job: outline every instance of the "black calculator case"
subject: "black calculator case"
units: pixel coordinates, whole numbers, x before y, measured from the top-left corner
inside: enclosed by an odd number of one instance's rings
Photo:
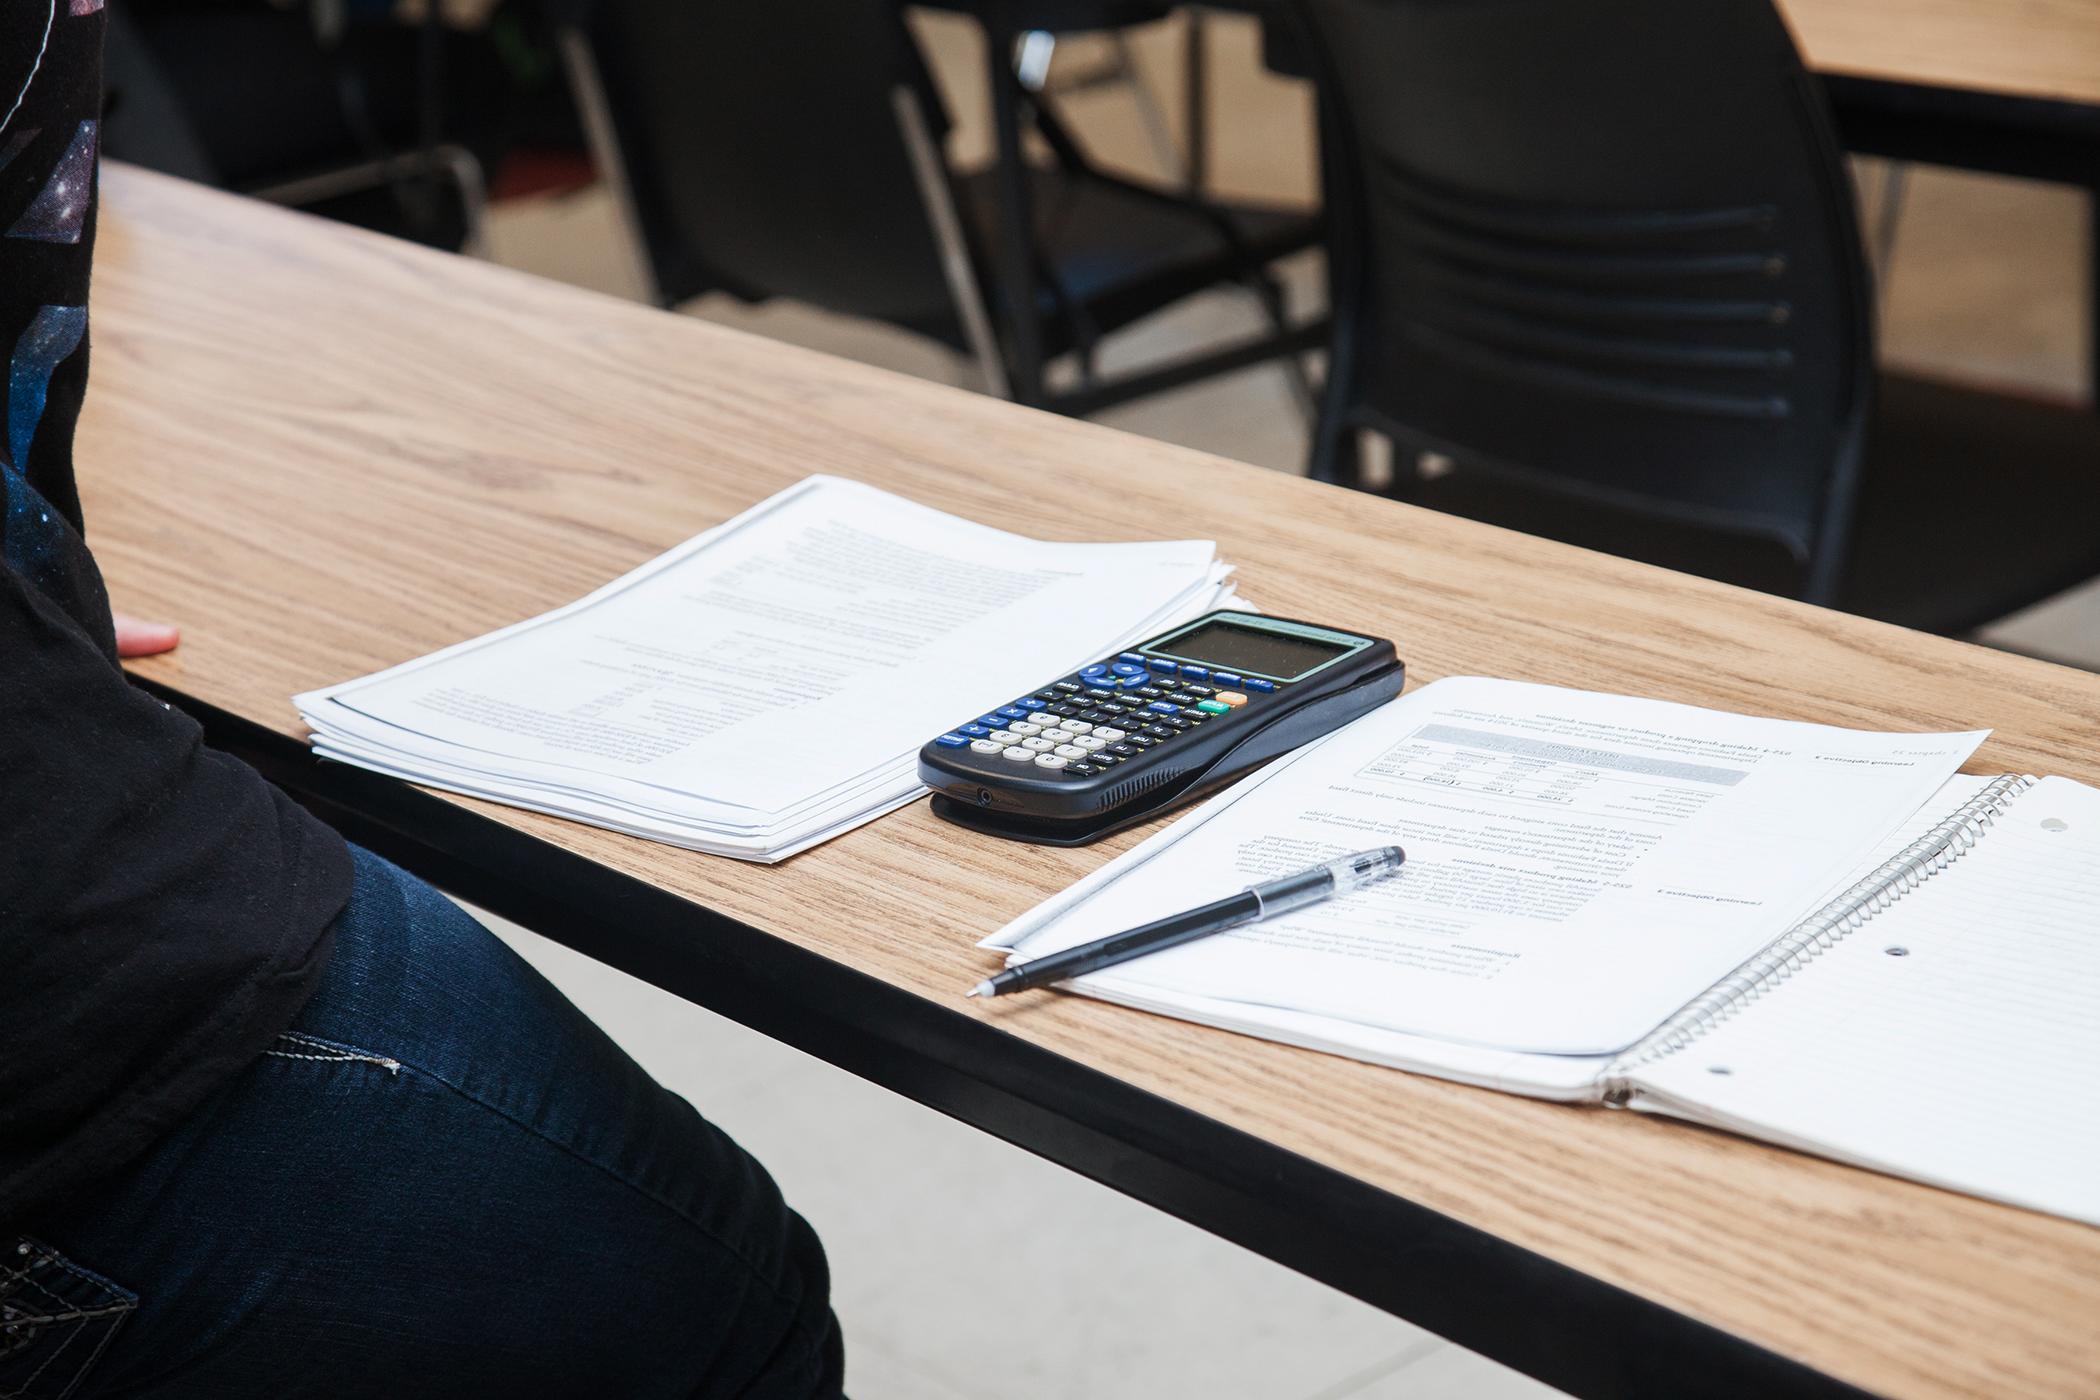
[[[1264,696],[1260,706],[1248,705],[1137,761],[1086,777],[1016,771],[997,756],[947,748],[932,740],[919,751],[918,776],[933,791],[932,810],[940,818],[986,833],[1041,844],[1073,846],[1086,844],[1207,794],[1259,764],[1320,737],[1401,693],[1405,669],[1390,641],[1378,639],[1342,664]]]

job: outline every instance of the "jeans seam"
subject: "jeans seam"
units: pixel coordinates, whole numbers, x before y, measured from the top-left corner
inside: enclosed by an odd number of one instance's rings
[[[391,1075],[397,1075],[402,1067],[401,1062],[397,1059],[291,1032],[283,1032],[277,1040],[307,1047],[305,1051],[267,1049],[262,1052],[265,1056],[307,1061],[336,1063],[367,1063],[386,1070]]]
[[[116,1319],[104,1332],[102,1339],[83,1363],[73,1382],[60,1395],[70,1393],[106,1347],[126,1315],[136,1307],[135,1299],[112,1307],[90,1311],[75,1309],[51,1319],[71,1321],[72,1325],[66,1337],[18,1387],[5,1393],[0,1400],[13,1400],[26,1395],[57,1359],[66,1352],[84,1331],[87,1323],[101,1316],[116,1315]],[[67,1272],[99,1288],[107,1287],[48,1250],[39,1250],[38,1257],[56,1264]],[[30,1268],[24,1268],[17,1279],[64,1308],[69,1308],[65,1301],[30,1276]],[[33,1326],[35,1321],[24,1319]]]

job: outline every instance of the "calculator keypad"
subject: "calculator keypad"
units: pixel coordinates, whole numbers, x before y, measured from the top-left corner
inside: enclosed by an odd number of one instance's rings
[[[1125,652],[961,725],[936,739],[941,746],[1023,765],[1039,775],[1063,773],[1089,778],[1162,745],[1169,745],[1194,728],[1287,688],[1278,683]]]

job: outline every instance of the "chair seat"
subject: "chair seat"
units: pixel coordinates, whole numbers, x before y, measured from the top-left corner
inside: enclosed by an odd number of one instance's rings
[[[2100,417],[2090,412],[1903,375],[1883,375],[1864,470],[1853,564],[1837,605],[1846,611],[1939,633],[1961,633],[2100,574]],[[1545,492],[1512,488],[1497,473],[1461,468],[1418,485],[1408,498],[1432,508],[1770,592],[1798,594],[1801,570],[1785,548],[1764,540],[1665,524]]]
[[[1094,331],[1106,334],[1243,271],[1318,243],[1322,227],[1318,215],[1246,205],[1212,205],[1233,227],[1242,245],[1235,249],[1205,211],[1178,197],[1107,178],[1031,167],[1029,182],[1035,249],[1066,295],[1078,303]],[[963,177],[958,183],[958,209],[985,266],[980,276],[989,296],[998,297],[1000,281],[993,273],[1001,224],[995,175],[988,171]],[[1064,317],[1055,292],[1043,289],[1039,309],[1048,355],[1074,348],[1079,328]]]

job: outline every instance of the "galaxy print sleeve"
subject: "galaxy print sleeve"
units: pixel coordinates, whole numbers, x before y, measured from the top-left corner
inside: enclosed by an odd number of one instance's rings
[[[0,560],[101,642],[109,642],[108,604],[87,550],[72,460],[74,427],[87,381],[90,265],[93,245],[101,88],[102,0],[0,0],[0,396]]]

